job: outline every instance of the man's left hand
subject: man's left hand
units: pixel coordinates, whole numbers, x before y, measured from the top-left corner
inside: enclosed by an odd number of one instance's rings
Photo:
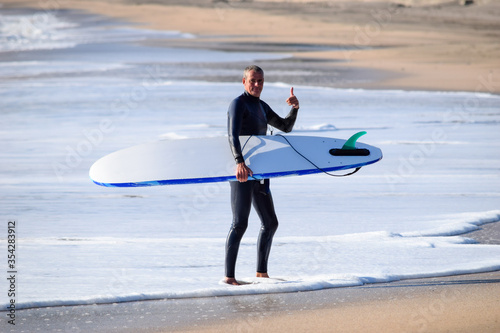
[[[292,108],[299,109],[299,102],[297,98],[294,94],[293,89],[293,87],[291,87],[290,92],[290,96],[286,101],[288,105],[289,105],[294,107]]]

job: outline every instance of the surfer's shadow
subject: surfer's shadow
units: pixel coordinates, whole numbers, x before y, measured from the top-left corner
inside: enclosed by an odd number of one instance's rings
[[[243,146],[243,150],[253,137],[260,142],[243,153],[244,158],[248,165],[255,173],[259,173],[259,167],[266,165],[273,164],[278,165],[277,170],[280,170],[289,165],[298,163],[303,164],[303,168],[311,166],[306,161],[297,154],[290,154],[290,145],[283,142],[283,140],[278,137],[271,137],[267,136],[265,140],[256,135],[248,138]],[[265,146],[270,146],[270,141],[275,145],[281,145],[281,147],[271,146],[272,149],[265,151]]]
[[[244,159],[246,160],[251,156],[258,150],[261,148],[263,148],[266,144],[265,140],[262,139],[257,136],[252,136],[248,138],[242,147],[242,149],[243,151],[249,141],[253,138],[257,139],[259,140],[259,144],[251,148],[245,153],[244,154]]]

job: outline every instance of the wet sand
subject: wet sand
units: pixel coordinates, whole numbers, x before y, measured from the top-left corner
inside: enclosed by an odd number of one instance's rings
[[[320,332],[382,332],[386,333],[417,332],[470,332],[495,333],[500,331],[500,271],[486,273],[415,279],[345,288],[340,288],[302,293],[246,296],[211,300],[206,308],[198,307],[195,316],[187,323],[174,327],[145,330],[149,332],[184,331],[189,332]],[[463,235],[484,244],[500,245],[500,222],[483,225],[479,230]]]
[[[470,332],[495,333],[500,330],[500,271],[496,272],[407,280],[354,287],[295,293],[150,301],[99,305],[28,309],[17,311],[17,328],[5,332],[171,332],[384,332]]]
[[[415,279],[345,288],[337,288],[318,291],[294,293],[185,299],[177,299],[83,306],[71,306],[17,310],[17,326],[4,332],[178,332],[385,332],[470,332],[495,333],[500,331],[500,271],[483,273]],[[500,222],[484,225],[480,230],[464,235],[486,244],[500,244]]]

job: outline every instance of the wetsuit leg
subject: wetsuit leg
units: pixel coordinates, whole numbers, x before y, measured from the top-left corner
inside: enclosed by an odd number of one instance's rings
[[[252,200],[252,189],[253,191],[255,181],[248,181],[243,183],[237,182],[230,182],[231,190],[231,204],[233,215],[233,222],[227,237],[226,244],[226,256],[225,265],[226,277],[233,278],[235,277],[235,267],[240,243],[248,225],[248,219],[250,212]]]
[[[262,273],[267,273],[267,268],[268,260],[272,243],[273,237],[278,227],[278,221],[275,212],[272,196],[269,187],[269,179],[267,179],[264,184],[254,187],[253,196],[253,205],[262,222],[257,245],[257,272]]]

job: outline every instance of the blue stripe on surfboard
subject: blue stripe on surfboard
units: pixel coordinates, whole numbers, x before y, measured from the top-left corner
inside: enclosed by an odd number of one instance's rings
[[[221,176],[219,177],[211,177],[197,178],[181,179],[161,180],[137,182],[121,183],[104,183],[91,180],[98,185],[108,187],[143,187],[165,185],[197,184],[198,183],[209,183],[229,181],[236,181],[236,176]],[[382,158],[364,163],[360,163],[356,164],[326,168],[320,170],[316,168],[312,169],[269,173],[255,174],[252,178],[257,180],[271,178],[296,175],[298,176],[326,172],[343,170],[356,168],[375,163]]]

